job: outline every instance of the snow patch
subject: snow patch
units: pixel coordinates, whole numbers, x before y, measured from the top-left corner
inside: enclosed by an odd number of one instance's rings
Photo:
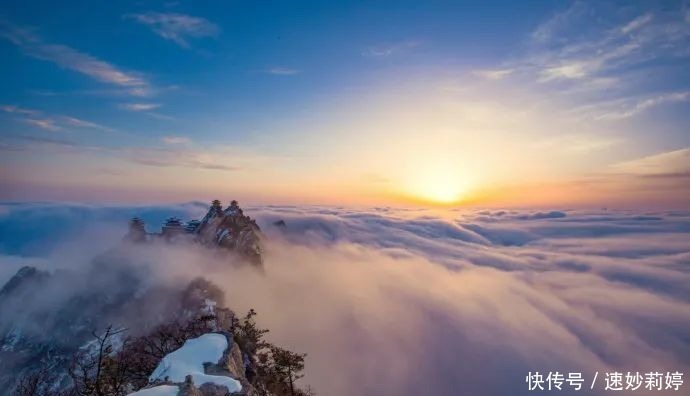
[[[181,348],[165,356],[149,378],[150,381],[161,380],[168,380],[172,382],[184,382],[185,376],[191,375],[196,386],[209,383],[227,387],[230,393],[242,391],[241,384],[235,379],[225,376],[208,375],[204,373],[204,363],[210,363],[217,364],[221,359],[224,352],[228,347],[228,342],[225,336],[221,334],[209,333],[194,339],[188,339]]]
[[[178,386],[174,385],[162,385],[151,388],[145,389],[130,394],[127,396],[177,396],[179,390]]]

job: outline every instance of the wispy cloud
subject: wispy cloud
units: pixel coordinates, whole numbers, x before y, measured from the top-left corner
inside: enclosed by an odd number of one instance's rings
[[[161,107],[161,104],[155,103],[123,103],[119,105],[120,108],[131,111],[146,111],[155,109]]]
[[[647,110],[664,104],[682,102],[690,100],[690,92],[676,92],[674,93],[666,93],[650,97],[630,103],[624,103],[616,108],[602,114],[597,117],[598,119],[609,120],[618,120],[632,117]]]
[[[540,82],[546,82],[554,80],[567,79],[580,79],[586,77],[592,69],[593,64],[583,61],[578,62],[567,63],[557,66],[547,67],[541,71],[541,76],[539,79]]]
[[[218,36],[221,30],[218,26],[204,18],[176,13],[169,13],[147,12],[148,13],[132,14],[125,15],[125,18],[134,20],[151,28],[156,34],[165,39],[170,40],[185,48],[190,47],[189,39],[193,38],[214,37]]]
[[[158,113],[148,111],[143,113],[153,118],[155,118],[161,120],[165,120],[169,121],[171,120],[175,120],[178,118],[169,115],[163,114]]]
[[[535,43],[546,43],[552,41],[564,31],[573,25],[592,10],[583,2],[579,1],[574,1],[568,8],[553,15],[548,19],[540,24],[532,33],[531,38]]]
[[[535,142],[532,146],[544,149],[552,149],[557,148],[567,153],[588,153],[609,148],[622,142],[621,138],[609,136],[602,136],[591,134],[584,134],[562,134]]]
[[[131,162],[142,165],[158,167],[179,167],[225,171],[236,171],[241,169],[241,167],[229,164],[224,160],[210,153],[199,152],[193,150],[157,148],[133,148],[124,150],[123,153]]]
[[[291,68],[283,67],[273,67],[266,70],[265,69],[265,73],[275,75],[279,75],[286,76],[293,75],[301,73],[301,70]]]
[[[48,154],[57,153],[80,154],[84,152],[84,148],[88,150],[89,146],[84,146],[74,141],[58,138],[42,136],[18,135],[10,135],[6,138],[12,142],[0,142],[0,150],[4,151],[27,152],[32,152],[32,154],[38,151]]]
[[[473,75],[486,79],[495,81],[500,80],[512,74],[514,70],[509,68],[507,69],[495,69],[477,70],[473,71]]]
[[[65,115],[53,115],[47,114],[39,110],[24,108],[13,105],[1,105],[0,109],[6,113],[15,114],[26,116],[25,122],[43,129],[53,131],[57,131],[72,127],[97,129],[111,132],[115,132],[115,129],[93,122]]]
[[[75,147],[80,146],[79,143],[70,140],[51,138],[46,137],[26,136],[14,136],[14,138],[20,140],[39,144],[56,146],[67,147]]]
[[[27,123],[45,130],[54,131],[58,131],[63,129],[60,126],[56,125],[55,121],[51,119],[43,119],[29,118],[24,120]]]
[[[186,144],[190,142],[190,139],[186,137],[180,136],[166,136],[162,138],[162,141],[167,144],[172,145]]]
[[[125,110],[134,112],[138,112],[160,120],[173,120],[177,118],[167,115],[151,111],[162,107],[162,105],[158,103],[121,103],[118,107]]]
[[[27,90],[28,93],[34,96],[52,97],[61,96],[90,96],[97,97],[120,98],[128,98],[131,96],[142,97],[136,100],[145,100],[144,97],[150,97],[164,94],[180,90],[180,86],[176,85],[170,85],[166,86],[150,86],[139,88],[127,88],[119,87],[96,89],[64,90],[65,91],[42,90]]]
[[[145,95],[150,89],[150,84],[139,74],[122,70],[116,66],[86,53],[81,52],[68,46],[60,44],[47,43],[31,29],[24,27],[17,26],[0,18],[0,37],[1,37],[17,46],[27,55],[39,59],[51,62],[63,68],[83,74],[100,82],[116,85],[128,88],[133,95]]]
[[[223,171],[236,171],[244,169],[243,165],[231,163],[226,152],[215,150],[196,150],[183,146],[182,137],[172,138],[171,147],[147,147],[137,146],[115,147],[85,144],[75,141],[35,136],[19,136],[15,135],[8,138],[24,143],[18,144],[8,144],[0,141],[0,150],[11,151],[26,151],[36,153],[42,153],[46,155],[97,156],[101,158],[107,155],[121,161],[147,166],[162,168],[184,168]],[[233,156],[233,161],[246,161],[246,159],[239,159]]]
[[[111,132],[115,132],[117,129],[112,128],[96,123],[73,117],[65,116],[59,116],[62,122],[70,126],[78,127],[83,128],[89,128],[102,130]]]
[[[533,34],[533,51],[525,60],[525,64],[535,67],[542,82],[566,79],[596,78],[612,72],[622,73],[632,66],[662,58],[672,58],[687,55],[687,45],[690,38],[690,25],[680,18],[678,13],[658,11],[656,15],[651,12],[646,12],[631,19],[607,24],[600,24],[591,17],[597,14],[593,5],[577,2],[569,8],[538,27]],[[590,24],[587,20],[595,21]]]
[[[631,21],[627,24],[621,28],[621,33],[628,34],[639,29],[640,28],[645,25],[652,21],[654,15],[647,13],[636,18]]]
[[[23,114],[24,115],[35,116],[40,114],[40,111],[24,108],[18,106],[10,105],[2,105],[1,107],[0,105],[0,110],[9,113]]]
[[[494,66],[489,65],[472,73],[476,76],[491,80],[500,80],[511,74],[511,83],[522,84],[545,95],[551,95],[570,104],[565,112],[587,122],[602,120],[624,120],[641,114],[653,108],[689,100],[690,85],[684,83],[683,65],[690,55],[690,23],[684,19],[687,11],[677,4],[663,8],[653,3],[632,6],[615,12],[600,2],[586,2],[576,1],[535,28],[525,40],[514,59],[504,59]],[[675,91],[668,91],[668,86],[673,86]]]
[[[589,84],[590,81],[611,78],[612,74],[619,76],[631,74],[635,66],[644,65],[649,68],[651,61],[675,59],[689,55],[690,25],[684,19],[681,10],[666,9],[658,7],[641,11],[632,7],[627,13],[606,13],[601,3],[576,1],[568,7],[556,13],[535,28],[530,36],[522,54],[505,66],[526,75],[531,75],[539,82],[555,82],[562,83],[571,80],[573,84]],[[638,15],[629,17],[636,10]]]
[[[641,176],[677,175],[682,174],[690,175],[690,147],[656,154],[633,160],[613,165],[609,168],[614,172],[617,172]]]
[[[379,45],[371,47],[367,49],[363,52],[363,55],[371,57],[387,57],[396,54],[404,52],[418,47],[422,45],[422,41],[414,40],[410,40],[389,44]]]

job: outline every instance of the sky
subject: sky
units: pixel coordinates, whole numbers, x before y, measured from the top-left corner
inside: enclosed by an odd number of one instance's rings
[[[232,198],[259,203],[304,203],[364,205],[438,205],[503,207],[690,208],[690,5],[686,2],[455,1],[335,2],[144,1],[99,3],[87,1],[3,1],[0,14],[0,199],[8,201],[180,202],[193,199]]]

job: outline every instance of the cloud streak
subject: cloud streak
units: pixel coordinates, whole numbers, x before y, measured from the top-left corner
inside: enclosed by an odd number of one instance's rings
[[[31,29],[24,27],[17,26],[5,20],[0,20],[0,36],[20,48],[26,55],[34,58],[51,62],[63,68],[80,73],[100,82],[119,86],[127,88],[132,95],[139,96],[146,95],[150,89],[150,85],[146,79],[136,73],[124,71],[116,66],[98,58],[65,45],[45,42],[42,38]]]
[[[690,42],[690,26],[683,17],[685,11],[680,3],[670,3],[668,7],[658,7],[654,4],[644,7],[635,6],[613,12],[605,2],[590,2],[574,1],[566,8],[554,14],[534,29],[514,58],[501,61],[498,66],[488,67],[472,73],[488,80],[500,80],[506,76],[502,71],[510,71],[511,82],[518,81],[530,89],[536,89],[544,95],[555,95],[567,103],[586,104],[590,111],[586,112],[584,121],[600,120],[621,121],[640,116],[650,109],[687,101],[687,87],[676,82],[684,77],[681,64],[690,54],[687,49]]]
[[[204,18],[184,14],[174,13],[168,13],[149,12],[145,13],[124,15],[126,19],[131,19],[139,23],[147,26],[155,33],[164,39],[172,41],[184,48],[190,48],[189,39],[209,37],[216,37],[220,34],[221,30],[218,26]]]
[[[124,103],[119,105],[119,107],[126,110],[139,112],[137,111],[146,111],[156,109],[162,106],[160,105],[162,104],[154,103]]]
[[[0,110],[1,110],[8,113],[13,113],[31,116],[36,116],[41,114],[41,112],[36,110],[24,108],[18,106],[10,105],[2,105],[4,106],[0,106]]]
[[[54,120],[48,119],[43,119],[29,118],[24,121],[31,125],[50,131],[58,131],[63,129],[55,124]]]
[[[181,136],[166,136],[162,138],[163,142],[170,145],[186,144],[192,142],[189,138]]]
[[[690,36],[690,26],[679,17],[679,13],[658,11],[655,15],[649,11],[623,22],[609,22],[612,28],[601,23],[594,23],[583,29],[583,22],[600,12],[594,5],[576,1],[570,8],[556,15],[536,29],[533,35],[535,42],[532,55],[527,61],[535,66],[541,75],[541,81],[545,82],[554,80],[592,78],[613,72],[624,73],[633,66],[659,59],[672,59],[687,55],[685,49]]]
[[[50,131],[60,131],[71,127],[95,129],[110,132],[117,132],[112,128],[93,122],[65,115],[51,115],[35,109],[29,109],[11,105],[2,105],[0,110],[12,114],[17,114],[25,116],[24,121],[29,124]]]
[[[638,159],[617,164],[615,164],[611,167],[612,171],[641,176],[668,175],[677,175],[690,173],[690,148],[686,148],[677,150],[655,154]]]
[[[188,141],[183,138],[167,137],[161,138],[169,147],[145,147],[139,146],[117,147],[83,144],[77,141],[30,136],[12,135],[7,139],[14,142],[3,144],[0,149],[6,151],[22,151],[31,152],[36,155],[45,154],[78,156],[86,156],[92,160],[92,155],[102,159],[105,155],[126,163],[161,168],[175,168],[173,167],[219,171],[238,171],[244,169],[243,166],[232,164],[223,153],[189,149],[183,146]]]
[[[283,67],[272,67],[274,68],[267,69],[264,73],[275,75],[286,76],[295,75],[301,73],[301,71],[296,69]]]
[[[672,92],[668,93],[665,93],[622,105],[619,109],[614,109],[598,116],[599,119],[608,120],[619,120],[629,118],[655,107],[661,106],[665,104],[687,102],[690,98],[690,92]]]
[[[477,76],[485,79],[494,81],[501,80],[511,75],[515,71],[512,69],[489,69],[485,70],[477,70],[472,73]]]
[[[403,53],[407,51],[418,47],[422,45],[422,41],[416,40],[409,40],[395,43],[373,46],[365,50],[362,55],[377,58],[383,58],[391,56],[397,54]]]

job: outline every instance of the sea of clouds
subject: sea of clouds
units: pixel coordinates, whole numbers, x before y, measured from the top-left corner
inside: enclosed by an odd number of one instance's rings
[[[575,211],[427,210],[420,209],[264,206],[245,208],[245,213],[257,219],[267,237],[264,271],[218,263],[217,256],[200,254],[198,250],[156,250],[148,260],[155,262],[154,283],[203,274],[226,291],[228,305],[240,313],[252,307],[259,312],[259,324],[271,329],[270,340],[308,354],[305,380],[321,395],[529,395],[525,378],[528,372],[581,372],[586,381],[582,394],[605,394],[605,372],[690,372],[690,212]],[[199,218],[208,210],[205,203],[150,206],[102,206],[42,203],[5,203],[0,206],[0,284],[22,266],[78,268],[121,240],[130,217],[142,216],[151,232],[168,217]],[[287,222],[286,230],[272,225],[278,219]],[[589,390],[595,372],[599,372],[598,382]],[[559,393],[573,393],[567,383]],[[660,394],[639,389],[634,394]]]

